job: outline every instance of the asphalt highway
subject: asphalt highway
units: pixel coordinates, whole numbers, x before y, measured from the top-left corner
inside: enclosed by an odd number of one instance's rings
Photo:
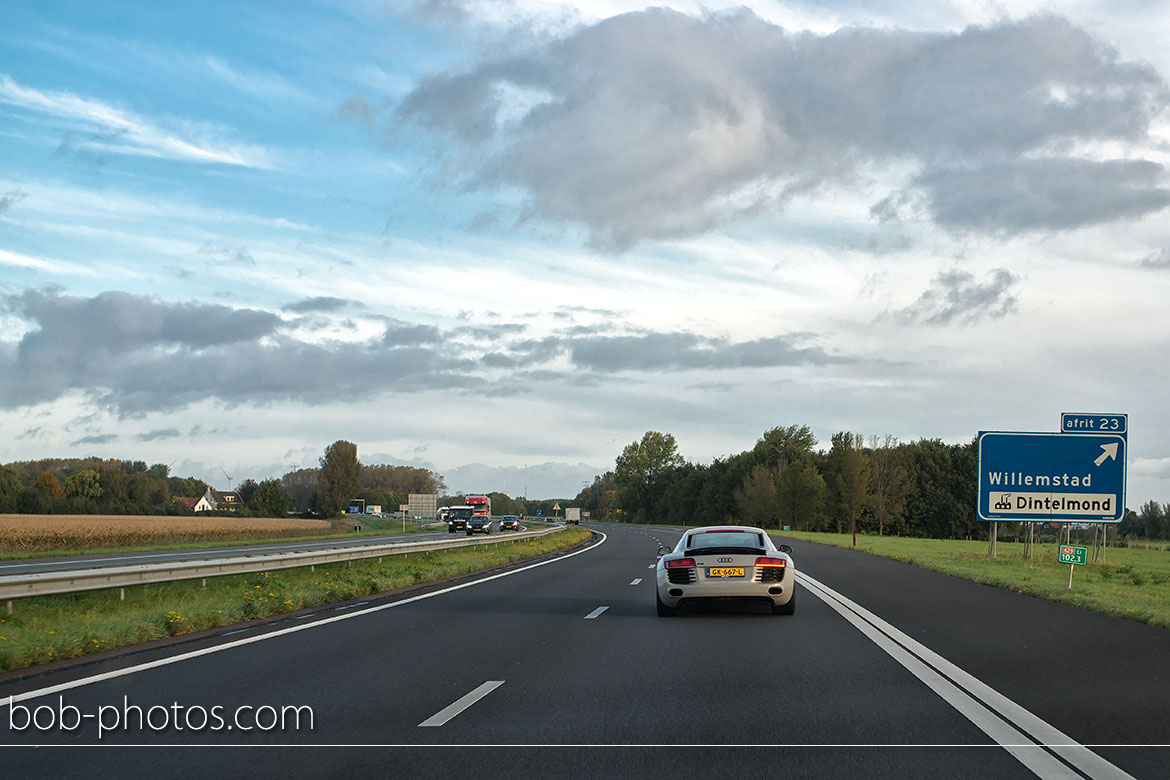
[[[736,777],[754,774],[806,778],[1166,778],[1170,738],[1170,634],[849,551],[792,541],[801,584],[796,615],[774,616],[750,609],[711,611],[668,619],[655,616],[653,586],[656,548],[676,541],[678,530],[598,525],[603,543],[555,558],[235,630],[0,682],[0,759],[11,778],[210,777]],[[277,708],[311,707],[312,726],[257,728],[249,716],[275,724]],[[218,707],[233,729],[197,728],[200,714]],[[61,707],[75,707],[82,725],[60,729]],[[97,714],[113,727],[99,735]]]

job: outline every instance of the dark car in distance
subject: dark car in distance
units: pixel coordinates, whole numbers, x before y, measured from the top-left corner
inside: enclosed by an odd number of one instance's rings
[[[472,517],[468,523],[466,534],[470,536],[475,533],[491,534],[492,530],[492,520],[490,516],[484,515],[477,515]]]
[[[506,515],[500,520],[499,529],[501,531],[509,530],[516,531],[520,530],[519,517],[512,515]]]

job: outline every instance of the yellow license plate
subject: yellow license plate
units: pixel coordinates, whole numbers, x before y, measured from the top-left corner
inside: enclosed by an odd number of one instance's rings
[[[744,568],[728,568],[709,568],[707,571],[707,577],[744,577]]]

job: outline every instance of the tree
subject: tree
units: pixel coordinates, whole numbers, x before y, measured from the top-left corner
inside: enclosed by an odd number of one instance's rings
[[[0,466],[0,512],[13,512],[16,499],[21,490],[21,482],[16,470],[8,466]]]
[[[388,465],[384,464],[368,465],[363,464],[360,473],[360,481],[361,487],[373,490],[378,490],[388,494],[440,494],[446,490],[445,480],[442,476],[430,470],[416,467]]]
[[[348,503],[356,494],[360,486],[359,476],[361,467],[357,458],[357,448],[354,443],[343,440],[339,440],[328,446],[320,461],[321,468],[317,480],[317,508],[326,518],[342,514]]]
[[[775,427],[766,431],[753,449],[753,454],[762,462],[774,461],[777,457],[783,462],[809,462],[817,441],[808,425],[799,426],[792,425],[785,428]]]
[[[258,484],[252,496],[251,505],[265,516],[272,517],[284,517],[288,512],[291,502],[291,498],[283,487],[280,480],[274,479],[266,479]]]
[[[888,434],[880,444],[876,436],[871,437],[869,454],[870,472],[870,492],[865,503],[873,513],[878,523],[878,536],[882,535],[885,527],[903,516],[910,487],[909,474],[902,451],[895,437]]]
[[[307,511],[311,505],[311,501],[316,494],[319,470],[315,468],[303,468],[286,473],[281,480],[282,486],[291,498],[293,507],[296,511],[303,512]]]
[[[253,479],[247,478],[237,487],[236,492],[240,500],[246,507],[253,507],[253,500],[255,492],[259,484]]]
[[[683,465],[684,460],[677,452],[677,445],[674,436],[653,431],[647,431],[641,440],[627,445],[616,460],[614,474],[623,513],[628,515],[643,514],[649,509],[652,490],[659,479],[673,469]]]
[[[772,468],[762,464],[757,466],[745,477],[741,486],[735,490],[735,498],[743,523],[763,528],[774,523],[776,516],[777,483],[786,464],[778,464]]]
[[[1143,535],[1148,539],[1158,539],[1166,537],[1166,522],[1166,517],[1162,507],[1158,502],[1151,500],[1141,506],[1138,516],[1138,521],[1143,529]]]
[[[776,494],[778,523],[782,527],[786,525],[798,530],[815,530],[820,530],[822,521],[826,487],[824,478],[812,463],[792,462],[781,471]]]
[[[196,498],[204,495],[208,489],[208,485],[201,480],[190,478],[169,477],[167,480],[168,489],[171,496],[180,497],[189,497]]]
[[[65,493],[65,488],[53,473],[46,472],[41,472],[36,478],[33,484],[34,488],[47,497],[54,498],[64,497]]]
[[[850,534],[856,534],[856,521],[863,507],[867,493],[869,476],[867,459],[862,449],[864,440],[860,433],[839,432],[833,435],[828,465],[831,476],[829,483],[832,487],[837,519],[837,532],[842,533],[842,520],[848,520]]]
[[[97,472],[90,468],[67,477],[64,484],[67,495],[90,499],[98,499],[103,493]]]

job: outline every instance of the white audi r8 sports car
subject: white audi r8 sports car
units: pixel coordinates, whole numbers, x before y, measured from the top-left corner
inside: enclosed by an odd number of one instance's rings
[[[794,615],[796,602],[795,584],[796,574],[790,546],[781,544],[778,549],[763,529],[742,526],[708,526],[685,531],[673,551],[665,547],[658,548],[660,557],[656,569],[656,590],[657,612],[659,616],[674,616],[688,604],[727,602],[752,603],[769,606],[773,614]]]

